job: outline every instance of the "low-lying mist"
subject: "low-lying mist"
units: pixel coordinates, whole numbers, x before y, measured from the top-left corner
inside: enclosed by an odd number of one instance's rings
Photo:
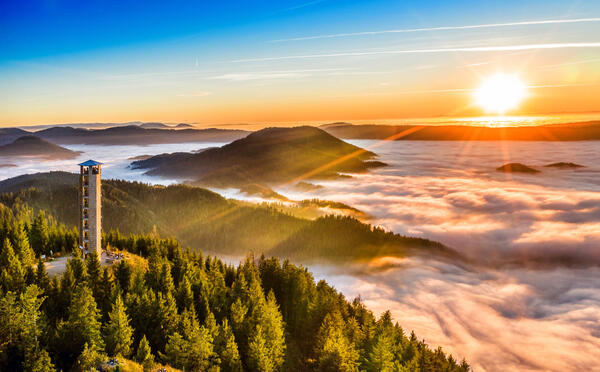
[[[552,143],[419,142],[385,143],[373,149],[389,167],[341,181],[318,183],[324,187],[313,192],[318,198],[342,201],[375,217],[372,222],[398,233],[437,240],[467,255],[474,263],[467,266],[428,257],[403,259],[384,258],[350,267],[310,267],[320,277],[332,283],[348,297],[360,295],[368,307],[378,313],[391,308],[394,318],[409,332],[413,330],[431,344],[438,344],[457,356],[466,357],[477,371],[564,371],[599,370],[600,350],[600,194],[600,142]],[[497,167],[510,162],[519,162],[540,170],[538,174],[508,174],[495,171]],[[585,166],[577,169],[560,169],[543,167],[554,162],[572,162]],[[355,141],[358,146],[371,148],[378,143],[371,141]],[[305,194],[288,191],[288,197],[305,198]]]
[[[407,333],[413,330],[432,345],[440,345],[459,358],[466,357],[476,371],[564,371],[597,370],[600,357],[600,166],[600,142],[549,143],[539,142],[398,142],[352,141],[356,145],[374,150],[389,167],[338,181],[315,182],[324,187],[301,192],[296,189],[276,189],[284,195],[295,200],[315,198],[343,202],[373,217],[369,222],[398,233],[438,240],[472,259],[472,265],[438,261],[430,257],[410,258],[381,258],[368,263],[339,266],[310,266],[317,278],[326,279],[350,298],[360,295],[368,307],[377,313],[389,309]],[[78,160],[94,159],[105,162],[103,177],[164,184],[177,181],[153,178],[127,168],[132,156],[179,151],[189,151],[216,144],[187,144],[150,146],[66,146],[73,150],[86,152]],[[28,173],[52,170],[77,171],[76,161],[46,162],[29,161],[17,162],[6,160],[15,167],[0,167],[0,179]],[[542,171],[536,174],[508,174],[495,171],[497,167],[510,162],[519,162]],[[560,169],[543,167],[554,162],[572,162],[585,166],[577,169]],[[219,190],[233,197],[244,197],[232,190]]]
[[[415,142],[387,143],[373,148],[389,166],[368,174],[354,175],[352,179],[319,183],[325,187],[310,193],[324,199],[342,201],[375,217],[374,223],[400,234],[423,237],[442,242],[480,263],[495,265],[542,266],[600,265],[600,142],[559,143],[521,142],[500,143],[478,142]],[[536,174],[507,174],[495,171],[498,166],[510,162],[523,162],[542,171]],[[559,161],[574,162],[585,166],[577,169],[562,169],[548,168],[543,165]],[[372,141],[356,141],[359,146],[370,148],[378,143]],[[296,198],[308,198],[305,193],[289,191],[286,195]],[[553,150],[549,155],[545,146],[552,146]]]
[[[310,267],[318,278],[324,278],[350,298],[360,295],[366,305],[378,314],[390,308],[395,319],[408,333],[413,330],[430,344],[443,346],[445,350],[459,357],[466,357],[476,371],[588,371],[597,369],[600,358],[600,268],[575,269],[559,268],[548,270],[513,269],[507,270],[468,270],[450,263],[418,258],[407,259],[383,258],[369,264],[340,267]]]

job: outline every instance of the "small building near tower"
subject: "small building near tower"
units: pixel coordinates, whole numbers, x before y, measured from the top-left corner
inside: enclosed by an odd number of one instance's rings
[[[79,196],[80,212],[79,219],[80,247],[85,255],[95,251],[100,259],[102,250],[101,239],[101,163],[93,160],[89,160],[80,164],[80,181]]]

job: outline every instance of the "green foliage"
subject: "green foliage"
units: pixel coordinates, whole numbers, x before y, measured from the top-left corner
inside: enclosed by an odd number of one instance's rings
[[[349,372],[358,370],[358,360],[359,354],[355,346],[349,339],[345,332],[345,325],[341,315],[337,312],[327,314],[317,336],[316,351],[318,367],[320,371],[338,371]]]
[[[153,366],[154,362],[154,356],[152,355],[150,346],[145,335],[144,335],[140,341],[138,347],[135,359],[138,363],[142,364],[145,370],[149,369]]]
[[[221,362],[220,367],[223,372],[238,372],[242,371],[242,366],[237,344],[236,343],[234,334],[226,317],[219,328],[219,332],[215,340],[215,350],[217,353]]]
[[[132,345],[137,345],[136,359],[149,371],[156,361],[187,370],[226,371],[356,371],[438,371],[469,372],[469,365],[464,361],[460,363],[440,349],[432,350],[412,333],[408,338],[399,326],[393,324],[389,312],[378,319],[358,300],[349,303],[343,295],[323,281],[316,283],[308,269],[272,258],[247,259],[238,266],[229,265],[220,260],[183,249],[176,240],[162,238],[157,234],[125,236],[116,231],[108,233],[106,241],[114,248],[142,254],[148,258],[148,265],[132,265],[126,261],[103,269],[91,254],[84,262],[77,250],[61,276],[49,278],[42,261],[31,275],[27,274],[21,259],[28,260],[14,251],[22,229],[29,233],[35,252],[39,252],[30,235],[34,218],[47,229],[47,247],[61,246],[70,239],[72,232],[58,224],[50,216],[37,214],[36,218],[23,203],[13,203],[10,208],[0,203],[0,223],[2,288],[0,300],[0,370],[19,368],[32,371],[71,370],[93,370],[105,359],[104,350],[113,355],[131,355]],[[326,224],[347,223],[354,226],[352,220],[324,220]]]
[[[81,284],[76,287],[69,306],[66,320],[59,325],[58,331],[61,337],[62,351],[68,361],[74,359],[84,350],[84,346],[88,348],[89,353],[102,352],[104,348],[104,343],[101,332],[100,314],[97,307],[91,291],[85,284]]]
[[[200,327],[196,319],[195,314],[191,311],[185,311],[181,318],[181,323],[178,330],[182,333],[176,332],[171,336],[166,347],[166,353],[167,359],[172,366],[183,369],[195,371],[204,371],[209,369],[216,360],[213,349],[213,339],[208,330],[204,326]]]
[[[23,367],[25,371],[32,372],[51,372],[55,371],[54,365],[52,363],[50,356],[46,350],[40,349],[42,350],[36,350],[31,353],[27,355],[25,363]]]
[[[104,357],[100,351],[93,345],[88,345],[88,343],[85,343],[82,351],[80,355],[79,355],[75,364],[76,370],[84,372],[88,372],[96,371],[99,364],[103,361]]]
[[[0,256],[0,264],[1,268],[0,275],[0,283],[5,291],[15,290],[19,291],[23,290],[25,283],[25,272],[18,257],[15,253],[12,245],[8,238],[5,238]]]
[[[128,357],[131,351],[130,349],[132,341],[133,330],[130,326],[128,317],[126,313],[126,309],[120,296],[117,296],[113,306],[113,308],[109,315],[109,321],[105,331],[106,349],[108,354],[112,356],[118,355]]]

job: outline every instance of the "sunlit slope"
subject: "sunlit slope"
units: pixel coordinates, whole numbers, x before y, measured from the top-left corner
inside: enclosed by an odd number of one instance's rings
[[[368,161],[377,155],[345,142],[315,127],[304,126],[292,128],[267,128],[251,134],[246,137],[219,148],[208,149],[199,153],[181,153],[160,155],[144,160],[134,162],[133,167],[147,169],[151,175],[189,179],[204,185],[219,186],[243,186],[254,183],[272,185],[291,183],[310,178],[336,178],[341,173],[355,173],[366,172],[369,168],[384,165],[380,162]]]
[[[103,182],[103,228],[105,232],[114,229],[127,233],[144,234],[155,230],[162,235],[175,237],[194,249],[225,255],[243,255],[249,252],[271,254],[303,261],[322,259],[333,261],[373,258],[385,255],[400,256],[424,253],[434,253],[446,256],[459,257],[454,251],[437,243],[422,239],[403,237],[377,229],[351,218],[328,217],[311,220],[300,218],[284,213],[276,206],[256,205],[226,199],[215,193],[202,188],[179,185],[164,187],[124,181],[107,180]],[[36,209],[46,210],[69,225],[77,226],[77,175],[63,172],[52,172],[18,177],[0,182],[0,201],[10,206],[19,201],[29,204]]]

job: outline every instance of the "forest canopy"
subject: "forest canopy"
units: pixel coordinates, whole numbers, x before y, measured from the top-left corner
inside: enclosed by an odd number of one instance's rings
[[[248,256],[238,265],[225,264],[222,260],[183,248],[176,240],[160,237],[157,233],[124,235],[116,231],[104,233],[105,246],[141,257],[137,260],[123,260],[110,266],[102,267],[95,253],[82,258],[76,248],[62,275],[49,277],[39,256],[50,251],[69,253],[77,242],[77,233],[43,212],[35,214],[29,205],[16,201],[10,207],[0,203],[0,323],[0,369],[35,371],[71,370],[84,371],[96,368],[109,358],[136,363],[147,370],[160,365],[195,371],[469,371],[468,364],[444,353],[441,348],[431,349],[413,333],[407,334],[386,312],[378,318],[357,299],[351,302],[324,281],[316,282],[308,269],[274,258]]]

